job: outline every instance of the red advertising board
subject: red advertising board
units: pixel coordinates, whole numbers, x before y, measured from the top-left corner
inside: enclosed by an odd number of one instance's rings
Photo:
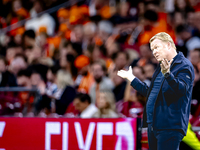
[[[137,136],[137,119],[132,118],[122,119],[75,119],[61,118],[57,119],[31,118],[0,118],[0,150],[136,150]]]

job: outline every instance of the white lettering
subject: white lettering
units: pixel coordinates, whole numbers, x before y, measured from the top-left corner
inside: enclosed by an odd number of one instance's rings
[[[3,135],[4,130],[5,128],[6,122],[0,122],[0,137],[4,136]],[[4,148],[0,148],[0,150],[6,150]]]
[[[50,150],[51,148],[51,135],[56,135],[57,133],[57,135],[61,133],[61,126],[60,122],[46,122],[45,125],[45,150]]]
[[[116,135],[118,135],[118,140],[115,147],[115,150],[120,150],[122,149],[121,144],[122,146],[122,136],[125,137],[128,143],[127,142],[128,148],[128,150],[133,150],[134,148],[134,140],[133,131],[131,126],[130,123],[126,122],[118,122],[120,123],[116,123]]]
[[[102,150],[102,144],[103,146],[102,141],[102,136],[105,135],[112,135],[113,133],[113,123],[109,122],[111,123],[107,122],[109,123],[97,123],[97,142],[96,149],[98,150]]]
[[[85,145],[84,142],[82,132],[81,127],[79,122],[75,122],[74,124],[77,138],[78,142],[79,149],[88,150],[89,150],[91,145],[92,139],[94,133],[95,127],[95,123],[93,122],[92,121],[89,125],[88,131],[86,136]]]
[[[0,122],[0,137],[4,136],[3,135],[3,133],[6,123],[5,122]]]
[[[63,129],[62,142],[62,150],[67,150],[68,148],[68,124],[69,123],[65,122],[63,124]]]

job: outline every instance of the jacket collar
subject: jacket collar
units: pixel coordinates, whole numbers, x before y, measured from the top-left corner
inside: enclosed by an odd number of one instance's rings
[[[172,61],[172,65],[176,63],[181,63],[183,58],[184,58],[184,56],[182,52],[177,52],[177,54],[174,58],[173,63]]]
[[[177,64],[181,63],[184,57],[184,56],[182,52],[177,52],[177,55],[172,59],[174,59],[171,65],[172,68],[173,64]],[[156,77],[161,68],[159,63],[158,66],[155,72],[156,75]]]
[[[173,66],[173,64],[177,64],[181,63],[183,58],[184,58],[184,56],[182,52],[177,52],[177,55],[175,56],[173,61],[171,65],[171,69]],[[156,77],[161,70],[160,64],[159,63],[154,73],[151,82],[152,80],[152,82],[149,89],[150,89],[153,87],[153,84],[152,84],[154,81]],[[148,96],[150,92],[150,90],[149,91],[147,95]]]

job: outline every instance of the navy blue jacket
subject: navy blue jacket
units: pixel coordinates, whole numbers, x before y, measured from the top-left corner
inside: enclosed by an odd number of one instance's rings
[[[153,126],[154,129],[181,129],[185,135],[186,133],[189,120],[189,119],[191,100],[193,86],[194,76],[194,71],[193,66],[189,60],[185,58],[182,52],[178,52],[176,59],[174,59],[171,65],[170,70],[170,75],[162,80],[160,84],[159,93],[157,97],[156,101],[153,107],[154,107]],[[131,86],[134,88],[144,96],[146,97],[148,102],[148,97],[150,93],[153,86],[154,81],[157,75],[161,70],[160,65],[159,65],[153,75],[153,77],[149,88],[144,82],[142,82],[137,78],[136,78],[131,82]],[[143,127],[147,127],[147,122],[146,107],[144,108],[143,121]]]

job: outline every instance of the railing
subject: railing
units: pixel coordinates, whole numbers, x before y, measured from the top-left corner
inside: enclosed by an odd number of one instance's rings
[[[0,90],[0,116],[13,116],[16,112],[20,112],[24,114],[24,115],[28,113],[30,111],[36,114],[37,112],[35,106],[40,99],[41,99],[41,95],[38,89],[37,88],[33,88],[15,87],[1,87]]]

